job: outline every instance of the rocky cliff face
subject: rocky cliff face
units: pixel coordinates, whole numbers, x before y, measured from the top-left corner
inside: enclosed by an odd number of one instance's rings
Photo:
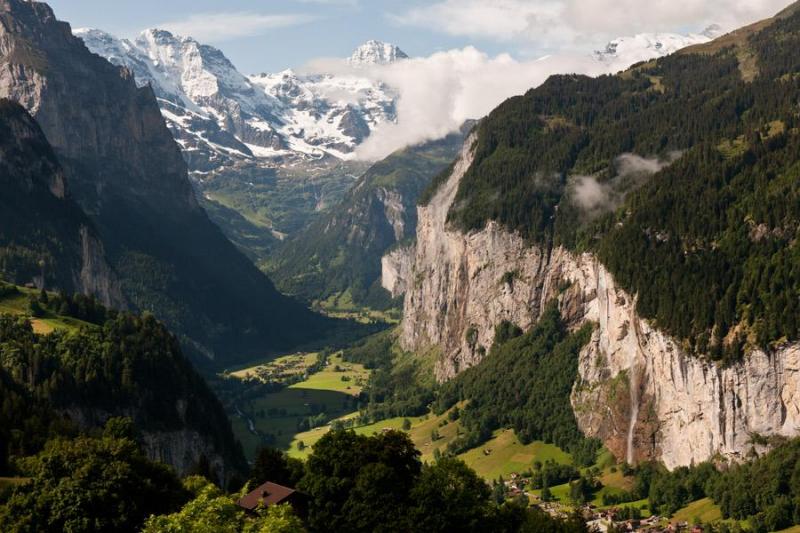
[[[208,461],[211,472],[215,474],[220,482],[226,482],[234,474],[241,475],[243,463],[239,456],[234,456],[236,461],[230,456],[224,457],[209,435],[204,435],[191,427],[185,416],[185,402],[179,402],[174,413],[184,427],[182,429],[170,428],[155,429],[151,427],[153,420],[143,421],[140,413],[131,409],[113,413],[101,409],[82,406],[74,406],[66,408],[59,408],[58,411],[82,429],[91,430],[101,427],[112,417],[124,416],[136,421],[143,450],[151,460],[161,462],[172,466],[180,476],[190,475],[193,469],[197,467],[200,458],[205,457]]]
[[[400,341],[404,349],[421,352],[436,346],[443,353],[436,366],[436,378],[442,381],[479,362],[492,345],[495,326],[505,319],[525,329],[535,323],[548,300],[558,298],[562,314],[573,328],[590,321],[597,325],[590,342],[580,353],[579,374],[572,393],[572,404],[579,426],[587,435],[600,438],[617,457],[633,462],[647,458],[660,459],[670,468],[719,456],[735,459],[744,457],[754,445],[756,435],[794,435],[800,425],[800,345],[789,345],[769,354],[756,350],[741,364],[726,368],[686,353],[680,344],[636,315],[634,297],[618,287],[604,266],[590,254],[576,255],[560,247],[550,250],[528,246],[523,239],[490,222],[484,230],[465,234],[448,228],[446,218],[459,183],[471,163],[473,138],[467,142],[451,175],[427,206],[419,208],[416,245],[393,252],[383,260],[383,284],[395,294],[406,293]]]
[[[44,135],[32,117],[18,104],[5,100],[0,103],[0,184],[3,192],[0,202],[0,275],[9,281],[22,284],[32,283],[38,287],[94,295],[104,304],[119,307],[125,307],[118,278],[107,262],[104,249],[92,224],[74,201],[68,190],[64,173]]]

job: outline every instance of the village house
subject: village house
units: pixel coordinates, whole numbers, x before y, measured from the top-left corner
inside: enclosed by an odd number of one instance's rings
[[[305,495],[291,488],[280,485],[270,482],[266,482],[253,490],[238,500],[236,504],[247,512],[254,513],[260,507],[269,507],[275,505],[290,504],[298,515],[304,516],[307,507]]]

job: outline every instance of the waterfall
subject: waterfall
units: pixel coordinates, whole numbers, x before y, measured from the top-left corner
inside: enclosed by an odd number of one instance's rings
[[[634,465],[634,450],[633,443],[635,428],[639,411],[639,375],[632,361],[630,368],[629,385],[630,389],[631,413],[627,438],[627,453],[626,460],[628,464]]]

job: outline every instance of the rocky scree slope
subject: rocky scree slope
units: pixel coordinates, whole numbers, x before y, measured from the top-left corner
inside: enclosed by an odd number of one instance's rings
[[[326,322],[278,293],[268,279],[214,227],[197,203],[181,153],[165,124],[151,88],[137,86],[130,71],[114,65],[90,52],[81,40],[73,36],[68,24],[58,21],[47,4],[17,0],[2,0],[0,10],[0,94],[23,105],[37,120],[59,159],[73,196],[96,226],[110,262],[122,280],[123,295],[137,308],[152,310],[174,330],[194,353],[221,360],[286,348],[320,332]]]
[[[794,49],[800,38],[800,18],[795,9],[753,28],[732,47],[676,55],[638,66],[618,76],[592,79],[563,75],[495,110],[468,141],[453,169],[436,182],[419,207],[416,243],[385,258],[383,281],[389,291],[406,294],[401,339],[404,348],[422,353],[433,347],[442,350],[436,376],[443,381],[478,363],[492,345],[495,327],[505,319],[525,329],[535,323],[547,302],[557,298],[564,318],[575,327],[588,321],[598,325],[590,341],[582,351],[571,403],[580,427],[589,436],[601,438],[617,457],[632,462],[652,458],[674,467],[721,456],[738,460],[765,441],[758,436],[795,436],[800,418],[797,376],[800,352],[796,319],[800,282],[796,265],[800,213],[797,209],[799,64]]]

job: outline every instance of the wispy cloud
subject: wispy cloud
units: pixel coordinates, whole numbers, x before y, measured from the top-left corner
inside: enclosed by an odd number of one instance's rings
[[[158,24],[157,27],[167,30],[179,35],[190,36],[200,41],[211,42],[219,42],[244,37],[248,37],[262,34],[270,30],[304,24],[313,21],[316,17],[305,14],[263,14],[251,12],[218,12],[214,13],[199,13],[182,20],[169,21]]]
[[[773,15],[787,4],[787,0],[542,0],[440,0],[424,6],[414,7],[404,12],[390,15],[390,19],[400,24],[426,28],[456,36],[491,39],[498,41],[521,40],[543,45],[550,48],[583,42],[588,38],[602,36],[615,36],[640,32],[675,31],[690,26],[699,30],[702,24],[717,23],[732,28]]]

